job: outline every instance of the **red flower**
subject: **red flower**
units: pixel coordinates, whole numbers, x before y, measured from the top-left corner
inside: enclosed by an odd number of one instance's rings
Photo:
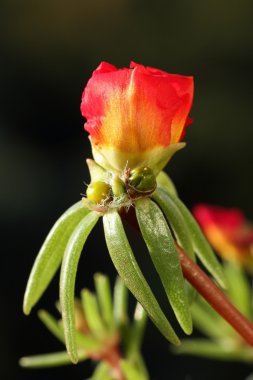
[[[126,165],[131,168],[144,164],[158,172],[164,167],[175,151],[182,148],[185,144],[178,142],[183,138],[185,127],[189,122],[188,115],[193,101],[193,77],[169,74],[163,71],[143,66],[132,62],[129,69],[119,69],[108,63],[102,62],[94,72],[85,89],[82,96],[81,110],[82,114],[87,120],[84,128],[89,132],[95,160],[106,169],[122,171]]]
[[[228,260],[234,261],[242,265],[249,266],[253,266],[253,228],[246,220],[244,215],[240,210],[233,208],[228,209],[216,206],[200,204],[194,208],[193,212],[209,241],[221,256]]]

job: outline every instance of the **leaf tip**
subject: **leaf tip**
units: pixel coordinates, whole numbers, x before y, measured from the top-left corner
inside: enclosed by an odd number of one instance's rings
[[[72,363],[75,364],[77,364],[79,360],[78,354],[76,350],[74,350],[70,351],[72,352],[68,351],[68,354]]]
[[[184,326],[183,331],[184,329],[185,334],[190,335],[192,334],[193,328],[192,322],[189,322],[188,324]]]
[[[29,315],[32,309],[32,306],[28,304],[27,303],[24,299],[23,308],[23,313],[27,316]]]
[[[29,363],[29,359],[27,357],[23,357],[19,359],[19,366],[23,367],[23,368],[27,367]]]

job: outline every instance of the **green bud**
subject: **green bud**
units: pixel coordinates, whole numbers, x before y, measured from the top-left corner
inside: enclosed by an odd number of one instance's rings
[[[149,193],[155,190],[156,186],[156,178],[152,170],[148,167],[141,166],[139,167],[134,168],[136,169],[131,170],[128,180],[128,185],[136,191],[142,193]]]
[[[110,196],[110,193],[111,189],[110,185],[105,182],[101,181],[96,181],[98,182],[92,182],[88,187],[86,192],[87,198],[97,204],[99,204],[104,200]]]
[[[123,181],[116,175],[113,179],[111,184],[112,188],[113,195],[117,197],[119,197],[126,193],[125,189],[125,185]]]

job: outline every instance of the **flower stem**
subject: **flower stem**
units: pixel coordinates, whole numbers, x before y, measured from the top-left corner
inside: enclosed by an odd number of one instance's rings
[[[188,281],[217,312],[241,335],[250,346],[253,346],[253,323],[246,319],[240,312],[240,311],[233,306],[226,296],[205,273],[198,265],[191,260],[181,247],[177,246],[181,265],[184,276]],[[140,233],[134,210],[132,208],[127,212],[121,212],[121,216],[136,230]]]
[[[191,284],[205,299],[238,333],[246,340],[249,345],[253,346],[253,323],[248,320],[241,314],[239,310],[234,307],[225,295],[206,274],[202,271],[200,267],[193,262],[182,249],[178,246],[178,250],[180,257],[180,261],[182,269],[184,276]]]

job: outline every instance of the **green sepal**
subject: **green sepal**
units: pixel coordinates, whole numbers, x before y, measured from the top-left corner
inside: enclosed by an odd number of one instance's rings
[[[189,304],[185,285],[185,281],[182,272],[178,252],[175,246],[174,241],[166,221],[159,207],[154,202],[147,198],[136,201],[136,215],[144,239],[155,267],[163,285],[166,293],[177,319],[185,333],[191,334],[192,330],[192,322]]]
[[[59,267],[68,241],[76,226],[84,216],[88,214],[89,210],[85,207],[81,201],[71,207],[59,218],[50,231],[37,256],[31,271],[28,281],[24,297],[23,306],[24,313],[28,315],[33,307],[38,301],[48,286],[54,275]]]
[[[94,277],[95,286],[98,300],[101,313],[103,320],[109,330],[113,330],[114,329],[113,308],[112,296],[109,278],[106,276],[100,273],[96,273]]]
[[[71,359],[76,364],[78,360],[75,327],[74,304],[74,297],[75,281],[78,263],[85,242],[90,233],[99,219],[100,214],[94,211],[85,216],[78,225],[71,236],[65,251],[61,268],[60,281],[60,300],[66,345],[67,349]]]
[[[81,293],[81,295],[82,303],[86,321],[91,332],[96,338],[102,339],[106,334],[106,328],[100,315],[100,313],[97,300],[96,295],[92,293],[87,289],[83,289]]]
[[[203,357],[207,358],[220,360],[225,361],[240,361],[252,363],[253,357],[253,352],[252,348],[246,346],[242,347],[238,346],[236,347],[230,344],[222,344],[210,341],[206,339],[188,339],[182,341],[181,347],[175,347],[172,349],[175,353],[180,354],[184,354]]]
[[[19,362],[20,366],[26,368],[43,368],[54,367],[73,364],[70,359],[68,353],[65,351],[61,352],[58,352],[46,354],[37,355],[25,357],[21,358]],[[84,361],[87,357],[85,353],[81,350],[80,349],[77,353],[79,361]]]
[[[89,169],[91,180],[90,182],[103,181],[105,181],[105,183],[108,179],[108,172],[106,171],[92,159],[87,159],[86,162]]]
[[[104,215],[103,219],[106,242],[112,260],[118,272],[125,284],[144,308],[151,319],[166,338],[173,344],[179,344],[180,342],[176,334],[161,309],[142,273],[134,256],[125,233],[120,216],[116,210],[113,210]]]
[[[222,267],[217,258],[211,247],[207,241],[200,228],[198,224],[194,218],[191,213],[183,203],[178,197],[174,196],[167,191],[160,188],[160,195],[164,194],[165,200],[166,202],[166,196],[168,197],[181,214],[184,219],[191,237],[194,250],[199,258],[202,262],[206,268],[222,287],[225,288],[227,287],[226,283],[225,274]]]
[[[159,187],[160,187],[164,188],[173,195],[177,196],[178,194],[175,186],[173,182],[169,176],[167,175],[165,171],[161,171],[156,178],[158,188]]]

